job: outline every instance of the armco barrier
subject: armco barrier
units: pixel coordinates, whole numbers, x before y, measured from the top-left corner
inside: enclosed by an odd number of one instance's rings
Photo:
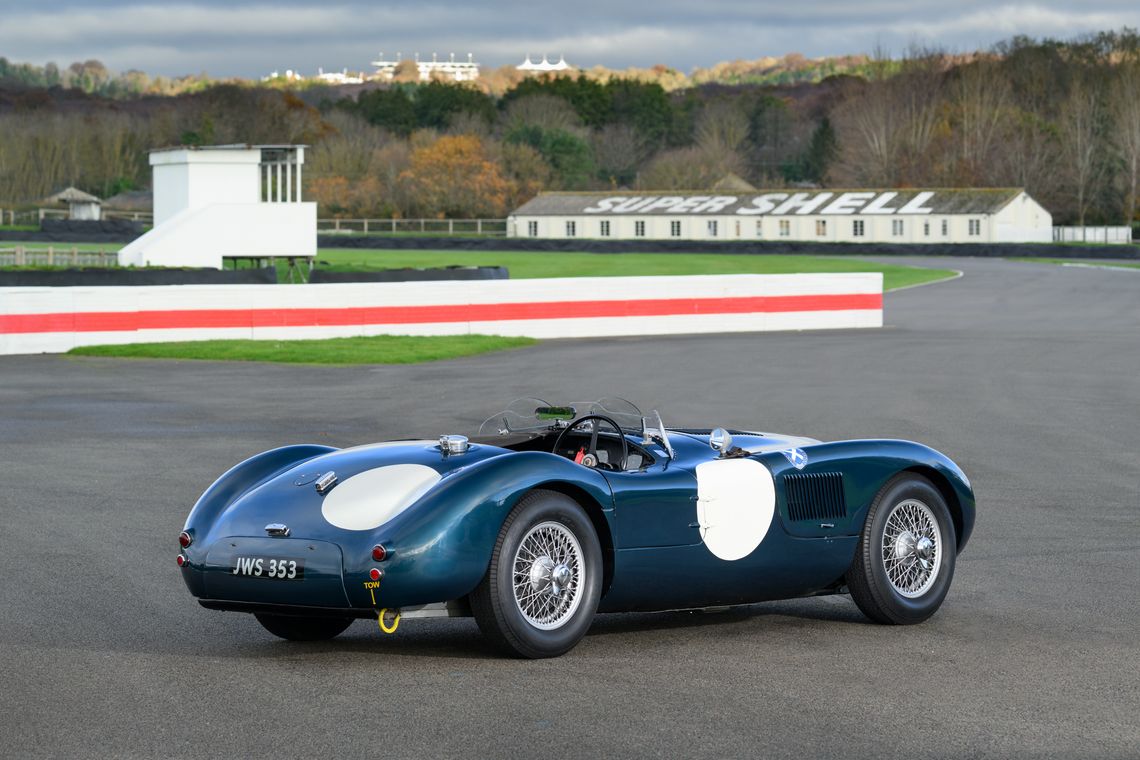
[[[385,334],[441,335],[474,333],[555,338],[875,327],[882,326],[882,276],[879,272],[838,274],[697,276],[331,284],[296,286],[270,285],[200,285],[85,288],[0,288],[0,354],[63,352],[79,345],[230,338],[289,339]]]

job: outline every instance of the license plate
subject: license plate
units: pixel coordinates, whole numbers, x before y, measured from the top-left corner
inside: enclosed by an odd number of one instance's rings
[[[263,578],[278,580],[303,580],[304,568],[304,560],[259,556],[240,556],[235,558],[232,574],[236,576]]]

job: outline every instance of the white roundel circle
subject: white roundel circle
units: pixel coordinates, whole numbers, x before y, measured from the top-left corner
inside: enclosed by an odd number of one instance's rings
[[[764,465],[751,458],[716,460],[699,464],[696,469],[698,492],[697,512],[701,535],[707,548],[718,558],[730,561],[742,559],[756,549],[767,534],[774,516],[776,496],[772,475]]]
[[[322,517],[333,526],[347,530],[370,530],[380,526],[397,516],[420,498],[442,478],[437,471],[424,465],[414,464],[401,464],[380,467],[360,473],[337,484],[324,498],[322,506]]]

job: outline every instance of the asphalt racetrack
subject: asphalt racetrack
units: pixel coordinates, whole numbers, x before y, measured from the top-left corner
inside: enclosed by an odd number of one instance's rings
[[[7,757],[749,757],[995,757],[1134,758],[1140,756],[1140,273],[1000,261],[937,259],[966,273],[959,280],[888,294],[883,330],[561,341],[509,353],[414,366],[336,368],[27,356],[0,358],[0,755]],[[601,616],[581,644],[564,658],[533,662],[505,659],[487,648],[471,619],[405,621],[393,637],[365,619],[332,642],[306,646],[276,640],[245,614],[206,611],[189,596],[175,567],[176,536],[191,505],[213,478],[247,455],[291,441],[352,445],[382,439],[473,431],[482,419],[522,394],[558,400],[621,395],[661,412],[669,426],[741,426],[828,438],[909,437],[943,450],[962,464],[978,491],[978,522],[944,607],[926,624],[903,628],[869,624],[846,596],[770,603],[724,612]]]

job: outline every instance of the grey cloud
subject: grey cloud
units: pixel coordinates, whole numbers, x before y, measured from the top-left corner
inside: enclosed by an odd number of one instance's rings
[[[488,67],[519,62],[524,55],[565,55],[574,65],[645,66],[662,63],[684,70],[721,61],[798,52],[811,56],[867,52],[878,46],[898,52],[915,42],[959,51],[983,48],[1014,34],[1068,37],[1084,32],[1140,25],[1140,9],[1135,2],[1096,1],[1077,7],[1064,1],[992,4],[975,0],[955,3],[884,0],[856,3],[833,0],[794,4],[771,0],[751,2],[659,0],[653,4],[591,0],[542,6],[518,0],[477,3],[370,3],[348,0],[326,4],[288,0],[273,2],[213,1],[165,4],[145,1],[98,0],[82,3],[66,0],[64,4],[22,4],[0,8],[0,54],[17,61],[66,63],[96,57],[115,69],[139,68],[154,74],[174,75],[204,71],[216,76],[258,76],[274,69],[367,69],[378,52],[473,54]]]

